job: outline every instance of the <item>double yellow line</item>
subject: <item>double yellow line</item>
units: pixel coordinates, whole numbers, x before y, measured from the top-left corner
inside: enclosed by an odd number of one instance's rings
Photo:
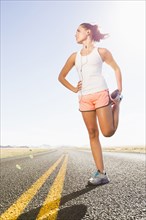
[[[63,161],[63,163],[55,180],[50,190],[36,219],[37,220],[55,220],[57,217],[61,196],[62,191],[67,167],[68,156],[66,155]],[[23,211],[44,183],[51,174],[56,168],[62,160],[64,156],[61,156],[42,176],[25,192],[21,195],[15,203],[11,206],[0,216],[0,220],[17,220],[17,218],[21,215]]]

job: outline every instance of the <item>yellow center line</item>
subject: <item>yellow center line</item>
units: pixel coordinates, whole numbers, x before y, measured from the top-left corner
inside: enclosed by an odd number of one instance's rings
[[[0,220],[16,220],[23,211],[27,205],[31,200],[37,192],[41,187],[46,180],[51,174],[55,169],[61,161],[63,157],[63,155],[45,172],[31,187],[32,188],[30,188],[20,196],[16,202],[11,206],[0,216]]]
[[[43,204],[42,208],[41,208],[39,213],[36,219],[37,220],[56,220],[59,209],[60,199],[61,201],[61,195],[63,187],[66,171],[67,166],[68,156],[66,156],[58,174],[46,198],[46,199]]]

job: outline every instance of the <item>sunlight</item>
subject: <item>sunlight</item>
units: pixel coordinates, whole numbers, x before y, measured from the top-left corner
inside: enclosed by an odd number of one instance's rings
[[[122,39],[126,41],[123,43],[126,43],[128,38],[130,41],[131,45],[139,43],[143,40],[144,43],[145,35],[145,13],[144,8],[145,10],[144,4],[146,3],[139,1],[132,1],[134,2],[126,1],[117,4],[119,9],[121,10],[117,10],[117,19],[119,31],[120,31],[122,35]],[[118,6],[121,4],[121,7]]]

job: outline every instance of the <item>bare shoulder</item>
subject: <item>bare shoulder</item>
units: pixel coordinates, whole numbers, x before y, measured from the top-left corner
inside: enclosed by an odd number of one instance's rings
[[[107,49],[105,48],[98,48],[98,51],[103,61],[104,60],[107,58],[112,56],[111,52]]]
[[[100,55],[103,61],[111,66],[115,69],[119,68],[118,65],[115,60],[112,54],[108,49],[104,48],[98,48],[99,52]]]
[[[75,64],[76,54],[78,53],[75,52],[71,54],[66,61],[66,63],[65,63],[63,68],[62,71],[66,73],[70,71],[71,69]]]
[[[77,52],[73,52],[75,53],[72,53],[69,57],[67,61],[73,63],[75,63],[76,56]]]

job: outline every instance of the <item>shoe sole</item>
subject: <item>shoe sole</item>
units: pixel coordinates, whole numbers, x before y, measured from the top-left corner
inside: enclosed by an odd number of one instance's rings
[[[110,181],[106,179],[107,180],[101,180],[100,182],[96,183],[95,184],[90,182],[91,181],[88,181],[88,185],[97,186],[101,185],[108,184]]]

